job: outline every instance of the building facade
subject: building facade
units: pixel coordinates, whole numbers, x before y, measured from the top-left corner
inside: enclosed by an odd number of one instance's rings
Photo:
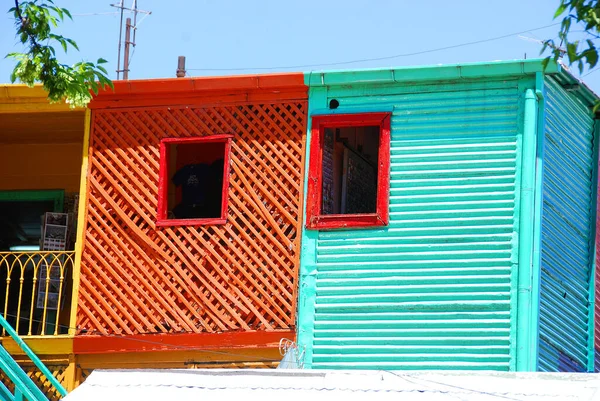
[[[597,98],[567,72],[556,66],[543,70],[540,60],[451,66],[315,73],[307,75],[309,90],[309,150],[306,213],[302,243],[298,341],[306,350],[307,368],[460,369],[518,371],[587,371],[593,367],[593,282],[597,155],[597,134],[591,110]],[[378,145],[378,153],[367,149],[370,135]],[[338,171],[330,178],[331,152]],[[354,175],[360,174],[372,181],[370,188]],[[331,213],[331,203],[340,211]]]

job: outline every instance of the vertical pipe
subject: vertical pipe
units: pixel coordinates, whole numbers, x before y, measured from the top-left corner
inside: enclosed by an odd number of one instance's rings
[[[537,151],[535,159],[536,163],[535,168],[535,182],[534,221],[532,273],[532,284],[530,333],[534,337],[529,357],[532,361],[531,367],[533,371],[538,371],[539,353],[539,325],[540,303],[541,269],[541,248],[543,208],[542,207],[543,185],[543,168],[545,116],[545,105],[544,94],[539,88],[543,87],[543,73],[536,73],[536,89],[535,93],[538,101],[537,126],[537,140],[536,147]]]
[[[186,73],[185,64],[185,56],[179,56],[178,59],[178,65],[176,73],[176,77],[181,78],[181,77],[185,77]]]
[[[76,333],[76,323],[80,276],[80,271],[83,247],[85,229],[87,197],[87,186],[88,164],[89,147],[91,126],[91,110],[86,108],[85,115],[81,172],[80,181],[76,239],[75,248],[75,259],[73,269],[73,286],[72,293],[70,314],[69,335],[73,337]]]
[[[123,75],[123,79],[128,81],[129,65],[129,56],[131,41],[130,42],[131,30],[131,17],[126,19],[125,42],[124,56]]]
[[[124,11],[123,4],[123,0],[121,0],[119,5],[120,11],[120,30],[119,35],[118,52],[117,71],[116,69],[117,75],[117,81],[120,77],[120,72],[121,64],[120,66],[121,58],[122,34],[123,17]]]
[[[517,304],[517,352],[516,371],[532,371],[535,365],[531,357],[533,346],[533,338],[535,334],[531,332],[532,282],[532,264],[534,233],[534,202],[536,139],[537,134],[536,129],[537,122],[536,103],[537,99],[533,89],[527,89],[525,95],[522,148],[521,185],[520,191],[519,232],[518,281]]]

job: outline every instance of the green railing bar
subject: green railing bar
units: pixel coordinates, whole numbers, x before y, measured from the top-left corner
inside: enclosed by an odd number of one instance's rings
[[[15,401],[15,397],[10,391],[4,384],[4,383],[0,381],[0,399],[8,401]]]
[[[24,396],[30,401],[48,401],[48,398],[44,394],[28,376],[18,364],[14,360],[10,354],[6,351],[4,347],[0,346],[0,367],[14,384],[15,386],[15,399],[19,400]]]
[[[0,324],[25,353],[33,362],[36,366],[46,377],[62,396],[67,396],[67,391],[37,356],[21,338],[7,321],[4,317],[0,315]]]

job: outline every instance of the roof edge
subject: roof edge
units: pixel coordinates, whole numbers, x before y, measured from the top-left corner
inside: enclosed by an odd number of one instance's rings
[[[329,86],[362,83],[376,84],[441,81],[490,77],[513,76],[521,76],[534,74],[540,72],[547,74],[555,74],[561,72],[561,66],[554,62],[550,62],[545,70],[542,63],[543,59],[533,59],[529,60],[495,61],[490,62],[466,63],[457,64],[401,67],[381,69],[371,69],[347,71],[339,70],[311,72],[305,75],[305,84],[310,87]]]
[[[92,109],[120,107],[155,106],[167,104],[175,105],[201,99],[209,102],[237,102],[261,98],[276,99],[298,98],[307,99],[308,95],[303,73],[287,73],[214,77],[171,78],[121,81],[113,81],[114,89],[107,88],[94,97],[88,107]],[[257,96],[248,96],[250,93]]]
[[[37,84],[32,87],[22,84],[0,84],[0,114],[5,113],[25,113],[46,112],[83,111],[85,108],[76,108],[72,107],[64,101],[56,102],[50,102],[48,99],[48,94],[43,88],[42,84]]]
[[[559,73],[552,75],[557,82],[557,83],[581,100],[587,107],[594,107],[596,103],[600,100],[600,96],[597,94],[579,78],[576,77],[572,74],[567,66],[560,64],[560,69]]]
[[[286,73],[251,75],[245,75],[214,77],[196,77],[174,78],[147,79],[141,80],[113,81],[114,86],[114,90],[108,89],[99,92],[98,97],[115,94],[120,96],[129,95],[153,93],[180,93],[210,91],[237,90],[267,90],[277,88],[304,86],[303,74],[299,72],[294,73]]]

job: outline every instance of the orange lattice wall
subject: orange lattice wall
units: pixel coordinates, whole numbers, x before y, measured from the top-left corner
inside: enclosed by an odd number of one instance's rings
[[[99,98],[93,103],[89,159],[87,213],[77,316],[78,336],[115,334],[132,336],[147,333],[203,333],[293,330],[298,263],[306,108],[306,92],[301,74],[256,77],[249,85],[247,78],[194,79],[117,83],[116,93]],[[162,138],[207,136],[233,133],[227,224],[212,226],[156,227],[159,172],[159,142]]]

